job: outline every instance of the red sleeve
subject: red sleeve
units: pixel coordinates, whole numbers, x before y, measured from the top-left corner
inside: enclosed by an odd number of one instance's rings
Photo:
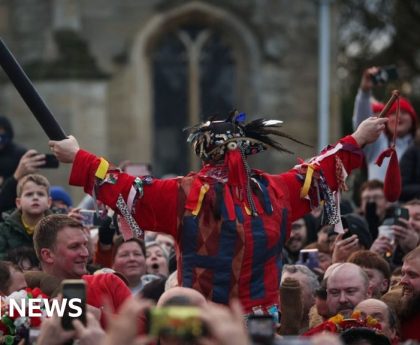
[[[329,147],[318,156],[314,158],[317,162],[318,168],[324,176],[329,187],[332,191],[336,191],[338,187],[338,181],[336,171],[336,157],[339,157],[348,175],[354,169],[359,168],[362,164],[363,158],[363,154],[361,149],[355,140],[352,136],[346,136],[339,141],[335,146]],[[298,178],[299,171],[295,168],[281,175],[289,192],[289,198],[291,210],[290,221],[292,222],[300,218],[311,210],[309,200],[301,198],[300,194],[303,183],[301,179]],[[330,155],[326,154],[336,148],[339,143],[342,147],[338,151]]]
[[[136,200],[132,214],[141,229],[163,232],[176,236],[177,223],[178,215],[177,210],[178,190],[179,186],[178,179],[148,179],[143,185],[143,195]],[[100,163],[100,158],[84,150],[79,150],[73,163],[69,183],[76,186],[82,186],[87,194],[92,194],[94,183],[98,183],[97,193],[96,197],[117,212],[116,203],[120,194],[126,202],[134,181],[135,177],[119,171],[108,169],[108,173],[104,180],[96,179],[95,174]]]

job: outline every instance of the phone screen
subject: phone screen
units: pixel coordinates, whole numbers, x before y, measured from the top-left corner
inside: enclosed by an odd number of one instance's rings
[[[67,300],[65,310],[61,322],[63,329],[68,330],[74,329],[72,322],[75,319],[79,319],[86,326],[86,284],[84,280],[80,279],[75,279],[73,280],[65,280],[62,282],[62,286],[63,304],[65,299]],[[82,313],[78,316],[71,316],[77,314],[80,309],[76,309],[75,306],[82,309]]]
[[[299,253],[299,257],[297,263],[300,264],[304,265],[311,269],[313,269],[319,267],[319,254],[318,249],[301,249]]]
[[[274,338],[275,332],[275,326],[274,321],[272,317],[268,315],[250,315],[248,318],[247,323],[249,334],[252,340],[257,343],[262,344],[271,344]]]

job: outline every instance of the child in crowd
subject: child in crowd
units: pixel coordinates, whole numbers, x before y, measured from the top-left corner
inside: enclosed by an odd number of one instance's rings
[[[32,237],[35,226],[44,216],[50,213],[49,209],[51,204],[51,199],[49,195],[49,190],[50,184],[46,177],[36,174],[31,174],[23,177],[18,183],[17,188],[16,209],[5,218],[4,222],[0,223],[0,259],[6,257],[8,250],[20,247],[33,247],[33,241]]]

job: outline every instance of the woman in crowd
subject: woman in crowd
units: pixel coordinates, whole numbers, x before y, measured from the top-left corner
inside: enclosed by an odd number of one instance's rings
[[[147,273],[158,274],[168,277],[169,273],[169,256],[165,249],[157,242],[149,242],[146,246],[146,269]]]
[[[112,268],[125,276],[128,282],[128,286],[133,294],[135,294],[143,289],[141,278],[146,272],[145,246],[142,240],[134,238],[124,241],[123,237],[120,236],[115,239],[113,250],[113,263]]]

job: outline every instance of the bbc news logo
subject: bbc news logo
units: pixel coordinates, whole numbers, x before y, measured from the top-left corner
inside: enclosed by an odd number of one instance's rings
[[[83,311],[82,306],[82,300],[78,298],[67,299],[65,298],[60,301],[56,299],[49,300],[45,298],[33,298],[29,299],[9,299],[6,304],[0,298],[0,310],[4,310],[1,307],[5,307],[7,315],[12,318],[17,317],[42,317],[44,316],[51,317],[55,315],[63,317],[65,313],[70,317],[75,318],[81,316]]]

